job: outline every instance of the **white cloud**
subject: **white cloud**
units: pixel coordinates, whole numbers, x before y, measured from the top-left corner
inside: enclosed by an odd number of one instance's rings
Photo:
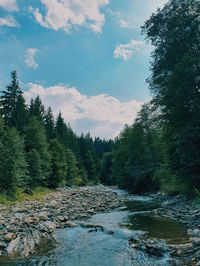
[[[163,8],[164,6],[169,0],[135,0],[133,1],[126,1],[128,2],[123,5],[125,6],[120,9],[120,12],[114,11],[108,7],[107,12],[109,13],[116,18],[118,24],[123,28],[137,29],[140,30],[140,27],[144,24],[145,20],[149,19],[152,13],[154,12],[159,8]],[[141,8],[141,7],[145,7],[146,8]]]
[[[121,44],[117,45],[115,50],[114,53],[114,57],[117,58],[121,58],[126,61],[129,59],[130,59],[134,52],[134,49],[139,50],[140,48],[143,44],[143,42],[134,40],[132,40],[127,44]]]
[[[18,11],[18,9],[17,5],[16,0],[0,0],[0,7],[1,7],[9,11]]]
[[[55,30],[63,29],[68,34],[73,25],[78,26],[85,25],[90,28],[96,33],[102,32],[102,27],[105,21],[104,14],[100,13],[100,8],[108,4],[110,0],[64,0],[60,1],[56,0],[41,0],[41,3],[45,6],[46,10],[45,16],[43,16],[38,8],[34,9],[30,6],[30,10],[34,15],[36,20],[41,26]]]
[[[119,21],[120,27],[125,28],[129,28],[130,27],[130,23],[128,21],[121,19]]]
[[[9,17],[1,18],[0,19],[0,26],[17,27],[20,25],[16,22],[16,21],[13,16],[7,16]]]
[[[41,85],[29,83],[29,91],[25,92],[25,96],[28,102],[39,94],[41,98],[46,107],[51,106],[53,109],[55,115],[61,110],[66,122],[69,122],[74,130],[79,134],[82,132],[86,132],[90,131],[92,136],[98,136],[106,139],[115,137],[123,128],[125,124],[132,124],[142,104],[142,103],[134,100],[134,99],[124,103],[120,102],[117,98],[104,94],[94,96],[90,96],[84,95],[79,92],[74,88],[70,88],[62,85],[45,88]]]
[[[134,29],[135,28],[130,21],[122,19],[120,19],[119,22],[119,24],[121,28],[125,28]]]
[[[39,66],[38,65],[35,61],[34,57],[37,51],[37,49],[35,48],[30,48],[26,50],[25,57],[25,61],[24,61],[28,67],[32,68],[36,68],[35,69]]]

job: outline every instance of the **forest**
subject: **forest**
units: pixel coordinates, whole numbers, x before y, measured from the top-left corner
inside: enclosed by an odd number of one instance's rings
[[[141,193],[160,190],[173,194],[184,193],[194,196],[200,196],[200,2],[195,0],[171,0],[162,9],[158,9],[145,23],[142,28],[142,32],[154,48],[150,65],[150,76],[147,80],[152,97],[150,101],[142,106],[135,120],[131,126],[126,125],[120,134],[113,140],[102,140],[98,138],[93,139],[89,133],[78,136],[64,120],[61,112],[54,117],[51,107],[45,108],[39,96],[26,103],[15,70],[11,74],[11,83],[0,92],[0,193],[14,199],[18,189],[32,190],[38,187],[53,189],[64,186],[81,186],[101,183],[109,185],[117,185],[134,193]]]

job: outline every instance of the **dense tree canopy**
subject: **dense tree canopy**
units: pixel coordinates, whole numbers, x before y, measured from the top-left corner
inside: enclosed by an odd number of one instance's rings
[[[176,178],[177,184],[177,188],[184,183],[188,187],[200,188],[200,123],[200,81],[199,77],[200,69],[200,8],[200,2],[196,0],[170,0],[161,11],[159,10],[144,24],[143,31],[151,41],[155,48],[152,57],[151,70],[152,74],[149,80],[150,88],[153,94],[157,106],[162,112],[162,130],[164,145],[165,162],[163,167],[168,169],[167,180],[170,172],[173,177],[173,183]]]

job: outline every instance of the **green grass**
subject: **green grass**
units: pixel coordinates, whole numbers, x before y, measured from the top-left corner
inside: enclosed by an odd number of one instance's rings
[[[33,195],[24,194],[22,188],[18,188],[14,195],[13,194],[13,199],[11,199],[4,193],[0,194],[0,204],[14,204],[18,202],[23,202],[23,201],[28,199],[31,200],[40,200],[42,201],[46,195],[51,193],[55,191],[56,190],[53,190],[41,187],[38,187],[32,190],[33,194]]]

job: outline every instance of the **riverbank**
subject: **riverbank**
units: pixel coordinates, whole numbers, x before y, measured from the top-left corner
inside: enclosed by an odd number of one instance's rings
[[[49,194],[45,196],[42,200],[25,200],[24,202],[20,202],[13,205],[8,204],[0,205],[0,255],[4,256],[5,255],[27,257],[34,252],[35,248],[40,242],[41,240],[52,236],[56,229],[67,227],[77,227],[75,220],[89,217],[97,213],[119,208],[123,205],[125,198],[123,195],[119,195],[104,186],[99,185],[99,186],[74,189],[65,188]]]
[[[127,207],[127,201],[133,201],[137,202],[137,196],[132,196],[129,194],[118,193],[110,188],[100,185],[99,186],[70,189],[71,188],[60,189],[45,196],[39,200],[34,200],[26,199],[25,201],[12,204],[8,204],[0,205],[0,261],[4,256],[15,257],[28,257],[35,252],[35,249],[42,240],[47,239],[52,239],[56,230],[68,227],[88,228],[87,231],[92,232],[102,231],[109,235],[114,235],[117,233],[112,230],[107,230],[99,223],[91,224],[86,222],[85,218],[95,217],[95,214],[102,213],[107,213],[126,210],[131,213],[131,209]],[[132,250],[133,262],[133,266],[138,256],[138,252],[141,252],[150,258],[163,258],[167,256],[167,265],[200,265],[200,204],[194,204],[192,200],[182,196],[177,196],[171,197],[158,192],[157,194],[149,194],[148,200],[137,207],[132,215],[137,215],[138,211],[145,214],[154,219],[160,219],[160,217],[164,217],[178,221],[187,228],[187,237],[182,244],[178,241],[174,243],[170,243],[159,238],[150,236],[148,230],[140,233],[135,232],[129,240],[129,244]],[[156,231],[161,231],[158,224]],[[133,222],[133,231],[135,227]],[[141,227],[137,229],[143,230]]]
[[[183,263],[179,265],[195,265],[200,266],[200,204],[185,196],[179,195],[174,196],[170,196],[160,193],[157,194],[152,194],[150,195],[154,200],[160,204],[160,207],[153,211],[154,215],[159,216],[168,217],[176,220],[185,225],[187,229],[188,241],[184,244],[172,244],[168,245],[171,250],[172,257],[176,258]]]

